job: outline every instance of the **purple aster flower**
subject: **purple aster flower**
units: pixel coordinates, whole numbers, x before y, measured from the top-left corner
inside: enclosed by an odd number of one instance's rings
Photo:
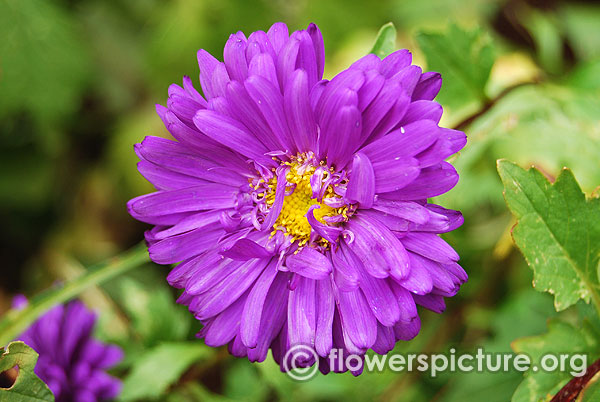
[[[179,263],[167,277],[171,285],[184,290],[179,300],[205,325],[199,334],[210,347],[228,344],[231,354],[255,361],[265,360],[269,347],[278,363],[293,345],[312,346],[322,359],[335,347],[346,353],[362,355],[369,349],[384,355],[399,341],[412,339],[421,329],[416,305],[438,312],[445,310],[444,297],[454,296],[468,276],[458,264],[459,255],[437,235],[455,229],[464,222],[461,213],[430,203],[426,199],[448,192],[458,181],[456,170],[444,160],[461,149],[467,140],[463,132],[438,127],[443,108],[433,100],[441,87],[441,74],[421,71],[407,50],[399,50],[382,60],[373,54],[367,55],[329,81],[323,80],[324,50],[322,35],[315,24],[289,35],[285,23],[275,23],[267,32],[257,31],[247,37],[241,32],[231,35],[224,48],[224,63],[200,49],[198,56],[203,97],[193,86],[190,77],[184,77],[183,86],[171,85],[167,107],[158,105],[156,110],[175,140],[147,137],[135,147],[141,172],[159,191],[132,199],[127,206],[132,217],[156,226],[145,234],[152,260],[160,264]]]
[[[122,359],[122,350],[116,346],[103,344],[91,337],[96,318],[95,314],[91,312],[79,301],[73,301],[67,304],[55,307],[41,317],[18,338],[34,349],[40,356],[33,372],[45,382],[53,393],[57,402],[69,402],[73,401],[90,402],[113,399],[119,394],[121,385],[119,380],[104,372]]]

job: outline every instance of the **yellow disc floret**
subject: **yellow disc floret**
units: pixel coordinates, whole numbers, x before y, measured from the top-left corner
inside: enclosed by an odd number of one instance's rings
[[[291,241],[298,241],[300,246],[304,245],[310,240],[311,230],[311,226],[306,216],[311,206],[316,205],[320,207],[313,210],[314,217],[321,223],[327,224],[323,218],[326,216],[331,216],[339,213],[338,209],[329,206],[313,198],[313,192],[311,187],[310,180],[315,171],[315,167],[311,166],[303,166],[300,168],[296,162],[289,162],[290,169],[286,176],[287,183],[286,188],[286,194],[280,214],[273,227],[273,235],[278,229],[291,237]],[[267,195],[265,200],[268,205],[273,205],[276,196],[277,178],[275,177],[269,181],[268,186],[270,190]],[[331,197],[335,196],[332,188],[328,187],[325,191],[324,197]],[[320,243],[325,246],[329,243],[324,239],[320,239]]]

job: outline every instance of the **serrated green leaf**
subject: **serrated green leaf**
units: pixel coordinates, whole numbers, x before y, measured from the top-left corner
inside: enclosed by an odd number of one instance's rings
[[[536,402],[550,397],[558,392],[572,377],[571,371],[575,373],[582,371],[597,357],[599,352],[598,334],[585,324],[582,328],[578,328],[568,323],[556,319],[550,321],[548,325],[548,332],[542,335],[518,339],[512,345],[514,351],[518,353],[526,353],[531,359],[531,368],[525,375],[525,380],[520,384],[512,398],[512,402]],[[542,356],[552,354],[556,356],[560,354],[566,354],[570,356],[563,372],[558,369],[551,371],[544,371],[540,363]],[[571,360],[575,354],[587,355],[587,361],[580,359]]]
[[[393,23],[389,22],[381,27],[377,35],[376,39],[372,48],[370,52],[376,55],[382,59],[396,50],[396,42],[397,32],[395,27]]]
[[[160,397],[169,386],[178,380],[181,375],[195,362],[211,355],[213,351],[202,343],[198,341],[184,342],[164,343],[149,350],[135,362],[130,373],[124,380],[120,400],[127,401],[142,399],[154,399]]]
[[[12,342],[7,346],[6,350],[0,349],[3,353],[0,357],[0,373],[16,366],[20,369],[15,383],[9,389],[0,388],[0,401],[5,402],[30,402],[51,401],[55,400],[54,396],[46,384],[40,378],[35,375],[34,370],[39,355],[31,348],[21,341]]]
[[[534,287],[540,291],[547,291],[555,295],[555,308],[559,311],[563,310],[582,299],[589,303],[592,299],[596,307],[600,306],[599,283],[597,272],[597,267],[600,256],[600,198],[587,200],[570,170],[565,168],[552,185],[536,168],[525,170],[511,162],[500,160],[498,164],[498,170],[505,189],[504,195],[509,208],[519,222],[513,230],[513,238],[534,271]]]
[[[448,106],[452,108],[458,108],[473,102],[482,102],[486,101],[485,88],[494,60],[494,49],[488,38],[478,29],[468,32],[455,25],[451,25],[446,33],[418,33],[416,39],[426,58],[428,70],[436,71],[442,74],[443,80],[442,88],[437,98],[443,106]]]

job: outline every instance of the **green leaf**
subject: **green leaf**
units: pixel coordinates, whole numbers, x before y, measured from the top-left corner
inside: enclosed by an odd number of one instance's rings
[[[0,357],[0,373],[18,365],[19,370],[17,378],[14,384],[9,389],[0,388],[0,401],[5,402],[22,402],[45,401],[54,401],[54,396],[46,384],[34,374],[34,369],[39,355],[31,348],[21,341],[9,343],[6,350],[0,349],[3,353]]]
[[[556,12],[560,19],[570,44],[578,58],[585,60],[600,57],[600,25],[598,22],[600,18],[600,8],[598,3],[572,2],[563,2],[558,8]]]
[[[376,55],[382,59],[396,50],[396,42],[397,32],[395,27],[393,23],[389,22],[381,27],[377,35],[376,39],[372,48],[370,52]]]
[[[471,32],[465,31],[455,25],[451,25],[445,34],[437,33],[418,33],[416,39],[426,58],[428,70],[440,72],[443,78],[443,83],[441,91],[437,98],[443,106],[447,106],[451,108],[459,108],[474,102],[479,103],[486,102],[485,88],[494,60],[494,49],[487,36],[483,34],[481,30],[477,29]]]
[[[594,402],[600,400],[600,373],[596,373],[596,374],[585,386],[581,391],[579,397],[582,402]]]
[[[548,318],[556,314],[548,300],[549,295],[539,293],[528,287],[518,293],[511,295],[498,310],[491,312],[489,331],[493,334],[493,338],[479,345],[487,352],[496,353],[511,353],[511,342],[518,337],[531,336],[545,331]],[[447,377],[449,381],[445,388],[443,402],[449,402],[478,401],[483,400],[487,402],[504,402],[510,399],[518,385],[523,381],[523,373],[513,370],[504,372],[497,372],[481,371],[448,373]]]
[[[563,166],[569,166],[577,175],[578,181],[584,190],[590,192],[600,184],[600,166],[597,162],[600,151],[599,131],[600,125],[600,97],[597,90],[588,90],[594,84],[580,76],[579,85],[588,89],[574,88],[570,86],[550,84],[526,85],[515,89],[495,103],[493,107],[466,129],[468,136],[468,143],[453,163],[461,178],[454,190],[438,197],[440,205],[459,210],[480,210],[482,204],[491,204],[497,209],[503,208],[505,203],[502,197],[502,184],[496,171],[496,160],[506,158],[524,166],[534,164],[545,172],[557,176]],[[587,76],[593,76],[592,70]]]
[[[547,71],[554,74],[560,73],[563,69],[563,43],[558,21],[551,15],[531,9],[523,13],[520,19],[532,37],[535,45],[538,60],[542,67]]]
[[[130,278],[126,278],[120,283],[121,289],[121,304],[131,319],[133,328],[141,337],[145,345],[152,346],[165,341],[176,341],[183,340],[187,335],[190,325],[190,315],[185,307],[175,303],[172,295],[168,288],[153,286],[149,288]]]
[[[555,319],[549,322],[547,333],[542,335],[518,339],[512,345],[515,352],[529,355],[532,364],[524,379],[515,392],[512,399],[513,402],[537,402],[555,394],[572,378],[571,371],[576,372],[584,371],[587,366],[597,357],[599,352],[598,333],[594,332],[589,326],[583,324],[583,328],[578,328],[566,322]],[[571,357],[566,360],[565,371],[556,370],[550,371],[543,370],[540,364],[542,356],[549,354],[556,355],[567,354]],[[573,360],[574,354],[582,354],[587,356],[587,363],[578,358]],[[571,365],[568,359],[573,359]]]
[[[591,199],[587,200],[570,170],[565,168],[552,185],[535,167],[527,171],[508,161],[500,160],[498,164],[498,171],[504,185],[504,195],[509,208],[519,222],[513,230],[513,238],[534,271],[534,287],[540,291],[547,291],[555,295],[555,307],[559,312],[574,304],[581,298],[587,302],[591,300],[600,308],[599,282],[597,272],[597,268],[600,257],[600,199]]]
[[[89,74],[91,64],[81,33],[76,30],[76,22],[54,2],[39,0],[5,0],[0,3],[0,50],[0,94],[0,116],[25,110],[30,111],[39,123],[53,122],[75,111],[79,106],[79,94],[83,89]],[[39,141],[44,141],[43,135]]]
[[[119,256],[112,258],[108,261],[91,268],[87,273],[61,286],[47,290],[32,298],[25,308],[18,310],[12,310],[5,314],[0,323],[0,345],[6,344],[21,333],[43,314],[56,305],[68,301],[90,286],[98,285],[108,280],[118,276],[149,261],[146,245],[142,243]]]
[[[224,394],[232,400],[247,400],[258,401],[265,400],[268,395],[269,391],[268,387],[265,381],[261,381],[259,375],[257,365],[248,364],[247,361],[238,359],[232,362],[224,381]]]
[[[190,365],[211,355],[213,351],[198,340],[189,342],[164,343],[148,351],[135,362],[130,373],[124,380],[120,400],[128,401],[146,398],[154,399],[162,395],[170,385],[177,381]]]

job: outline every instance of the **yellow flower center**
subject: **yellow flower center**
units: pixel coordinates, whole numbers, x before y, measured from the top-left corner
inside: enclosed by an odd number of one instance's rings
[[[286,176],[287,184],[286,192],[291,191],[295,183],[295,187],[292,193],[285,196],[281,212],[274,225],[272,235],[278,230],[282,231],[287,236],[291,236],[291,241],[298,241],[300,246],[304,245],[310,240],[311,226],[306,216],[311,206],[316,205],[320,207],[313,210],[314,217],[321,223],[328,224],[323,218],[326,216],[331,216],[340,213],[340,208],[333,208],[313,198],[312,189],[310,183],[310,179],[315,171],[315,167],[310,167],[303,169],[302,175],[298,171],[298,164],[295,162],[290,162],[291,169]],[[268,205],[272,205],[275,199],[277,183],[277,178],[275,177],[269,181],[268,186],[270,190],[267,195],[265,200]],[[325,191],[324,198],[336,196],[335,195],[330,185]],[[324,246],[328,246],[328,241],[320,238],[319,243]]]

